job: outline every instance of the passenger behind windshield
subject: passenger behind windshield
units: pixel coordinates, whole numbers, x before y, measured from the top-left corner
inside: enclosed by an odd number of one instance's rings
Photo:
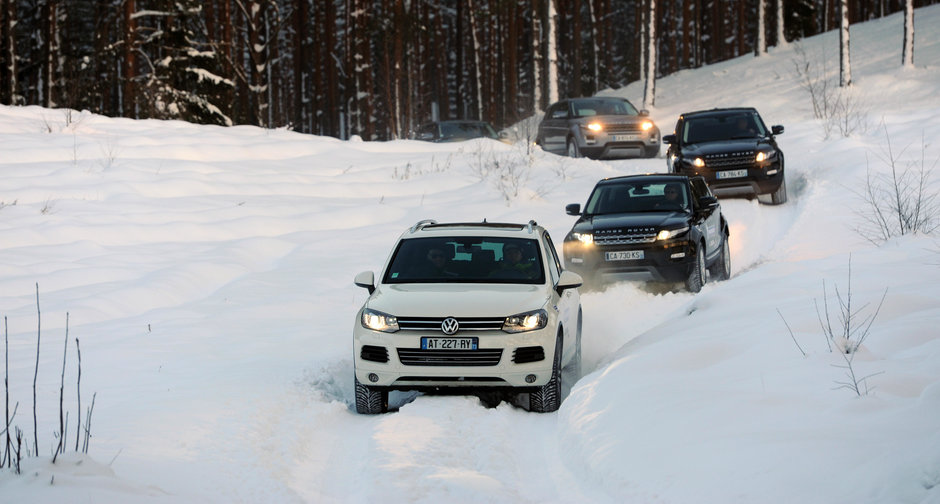
[[[383,283],[451,283],[455,282],[482,283],[540,283],[544,281],[544,272],[539,252],[538,240],[494,237],[455,237],[451,238],[422,238],[401,240],[384,278]]]
[[[665,181],[656,183],[646,183],[638,185],[626,184],[613,184],[598,187],[592,194],[585,208],[586,213],[596,215],[668,211],[688,211],[688,197],[685,185],[678,183]]]
[[[761,137],[766,135],[760,124],[754,120],[753,114],[744,115],[711,117],[707,117],[688,119],[683,125],[683,143],[688,144],[702,143],[720,141],[731,139],[740,139]]]
[[[735,126],[734,131],[731,136],[732,139],[757,137],[757,131],[752,122],[747,116],[739,116],[735,121]]]

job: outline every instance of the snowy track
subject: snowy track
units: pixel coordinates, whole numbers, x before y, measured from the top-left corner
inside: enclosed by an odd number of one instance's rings
[[[0,494],[5,502],[314,503],[530,503],[940,502],[940,336],[940,246],[932,235],[898,238],[876,248],[857,232],[859,183],[869,169],[883,172],[884,130],[825,140],[794,77],[791,46],[660,79],[653,116],[665,133],[681,112],[718,106],[755,105],[768,122],[787,126],[779,140],[786,155],[789,202],[775,207],[744,200],[721,200],[731,227],[732,279],[707,285],[698,295],[624,284],[584,295],[583,376],[555,414],[533,414],[507,403],[489,409],[474,397],[395,394],[398,411],[380,416],[357,416],[352,405],[351,325],[366,292],[352,285],[354,274],[381,266],[399,232],[421,219],[511,221],[535,219],[560,243],[575,218],[564,214],[565,203],[584,202],[597,179],[666,169],[663,158],[604,162],[569,159],[492,142],[440,145],[415,142],[348,142],[255,128],[204,128],[177,122],[116,120],[84,114],[70,125],[57,123],[60,111],[0,106],[0,311],[8,338],[11,405],[20,407],[14,422],[31,439],[32,384],[37,352],[37,283],[42,313],[38,389],[39,456],[26,459],[23,476],[0,469]],[[915,69],[885,68],[900,47],[900,15],[853,26],[853,51],[883,56],[854,62],[854,93],[873,105],[870,122],[884,121],[905,163],[916,162],[921,139],[939,131],[940,36],[933,30],[918,30]],[[846,390],[844,362],[821,335],[818,312],[825,282],[833,311],[835,287],[846,293],[851,254],[853,306],[866,311],[886,299],[853,365],[870,387],[861,397]],[[97,392],[89,454],[49,460],[56,438],[66,313],[70,338],[81,339],[83,410]],[[72,443],[77,415],[75,345],[69,345],[64,392]],[[510,181],[488,170],[497,154],[505,166],[523,161],[526,176]],[[826,54],[834,39],[828,34],[802,42],[810,55]],[[919,26],[940,26],[940,6],[917,9]],[[636,85],[604,93],[639,96]],[[928,143],[925,159],[937,159],[936,146]],[[117,157],[101,159],[107,145]]]

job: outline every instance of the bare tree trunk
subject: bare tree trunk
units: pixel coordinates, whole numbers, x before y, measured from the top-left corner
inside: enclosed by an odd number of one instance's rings
[[[549,104],[559,101],[558,76],[557,31],[556,20],[555,0],[546,0],[548,29],[547,39],[548,39],[547,55],[548,59],[548,73],[547,77],[548,89],[547,88]]]
[[[649,46],[648,42],[648,30],[649,24],[647,18],[649,14],[648,2],[652,0],[644,0],[641,2],[637,2],[637,16],[639,28],[637,31],[639,39],[638,43],[639,61],[639,80],[645,83],[646,81],[648,59],[646,55]]]
[[[765,23],[766,13],[766,0],[757,0],[757,34],[755,48],[755,56],[760,56],[767,53],[767,45],[765,33],[766,31]]]
[[[787,45],[787,41],[785,35],[785,19],[784,0],[776,0],[776,47],[780,48]]]
[[[594,0],[588,0],[587,5],[589,10],[592,48],[592,61],[594,90],[595,94],[601,87],[600,65],[599,59],[600,49],[599,41],[600,35],[600,24],[596,14],[596,10],[593,4]]]
[[[655,106],[655,85],[657,66],[657,47],[656,22],[657,18],[656,9],[656,0],[649,0],[648,39],[647,59],[645,63],[646,73],[644,91],[643,108],[649,108]]]
[[[840,87],[849,87],[852,83],[850,61],[850,38],[849,27],[848,0],[840,0],[840,50]]]
[[[482,91],[483,85],[482,72],[480,58],[480,45],[477,32],[474,12],[475,12],[473,0],[467,0],[468,11],[470,23],[470,28],[472,40],[472,49],[474,60],[475,75],[476,95],[477,108],[476,113],[476,118],[482,120],[484,112],[483,94]]]
[[[404,92],[403,72],[404,46],[400,33],[394,37],[393,46],[393,60],[391,72],[392,78],[390,85],[393,93],[391,106],[392,108],[393,120],[392,120],[395,137],[407,137],[406,133],[402,120],[402,115],[404,114],[402,96]],[[397,22],[397,24],[400,30],[405,22],[405,12],[403,0],[395,0],[394,5],[394,18]],[[458,73],[460,72],[458,64]]]
[[[507,5],[506,26],[506,44],[501,44],[505,52],[505,66],[504,93],[500,93],[504,96],[503,116],[499,123],[515,123],[519,115],[518,104],[519,75],[522,73],[517,62],[517,56],[520,49],[518,23],[522,16],[521,7],[515,4]]]
[[[0,33],[2,33],[2,41],[1,41],[3,65],[0,69],[0,102],[12,105],[17,104],[17,81],[16,46],[15,26],[17,21],[15,0],[1,0],[0,5]]]
[[[533,112],[542,110],[542,89],[543,79],[541,69],[543,44],[541,42],[542,31],[540,27],[540,17],[537,2],[533,1],[532,6],[531,25],[533,50],[532,51],[532,87],[533,91],[531,107]]]
[[[42,57],[42,71],[43,77],[41,83],[42,106],[52,108],[57,105],[54,96],[55,91],[58,66],[57,62],[59,49],[58,16],[58,0],[49,0],[42,6],[43,32]]]
[[[138,73],[137,66],[136,39],[137,24],[135,16],[136,10],[136,0],[125,0],[123,13],[124,17],[123,75],[122,112],[124,117],[136,118],[136,92],[135,79]]]
[[[310,64],[307,52],[309,33],[308,29],[310,18],[309,5],[307,0],[296,0],[293,13],[294,29],[293,73],[294,87],[294,119],[295,127],[300,131],[310,132],[313,128],[309,121],[310,109],[310,103],[305,97],[309,96],[307,93],[310,86],[309,70]]]
[[[907,67],[913,67],[914,63],[913,59],[914,43],[914,9],[913,0],[905,0],[904,9],[904,33],[902,55],[902,66]]]

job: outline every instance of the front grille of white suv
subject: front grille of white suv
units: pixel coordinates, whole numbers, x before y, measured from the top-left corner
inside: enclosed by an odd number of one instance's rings
[[[441,331],[441,326],[445,317],[398,317],[398,322],[400,330],[431,331]],[[457,318],[459,326],[459,331],[476,331],[499,330],[502,328],[505,318]]]
[[[400,362],[407,366],[494,366],[498,364],[501,358],[503,349],[452,350],[431,350],[404,348],[397,349]]]

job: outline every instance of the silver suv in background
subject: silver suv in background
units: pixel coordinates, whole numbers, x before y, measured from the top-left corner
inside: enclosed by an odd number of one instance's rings
[[[638,110],[627,99],[614,97],[591,97],[560,100],[549,107],[538,127],[536,142],[543,150],[572,157],[606,158],[629,157],[654,157],[659,154],[661,142],[660,131],[646,110]]]

